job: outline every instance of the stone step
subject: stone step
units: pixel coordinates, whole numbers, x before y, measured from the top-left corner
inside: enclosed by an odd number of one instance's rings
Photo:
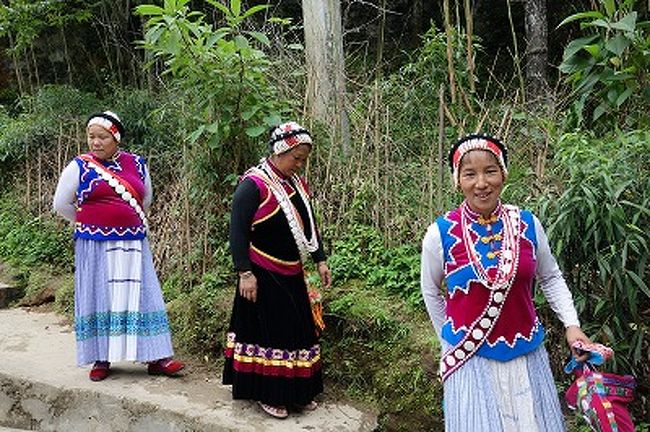
[[[0,426],[14,428],[45,431],[106,432],[136,431],[140,432],[235,431],[303,432],[307,431],[338,432],[352,431],[369,432],[377,428],[377,414],[337,401],[328,401],[327,395],[316,411],[301,413],[291,413],[287,420],[275,420],[264,413],[251,401],[233,401],[228,387],[221,385],[219,376],[191,367],[179,378],[153,377],[147,375],[145,366],[141,364],[118,363],[112,366],[112,374],[103,382],[91,382],[88,378],[88,369],[75,367],[75,340],[73,331],[58,315],[51,313],[30,312],[20,309],[0,309]]]

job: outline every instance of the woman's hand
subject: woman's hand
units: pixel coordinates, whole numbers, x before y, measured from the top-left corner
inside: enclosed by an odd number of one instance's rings
[[[579,340],[586,343],[592,343],[590,339],[584,334],[580,327],[576,326],[570,326],[566,328],[566,338],[573,356],[578,362],[582,362],[586,361],[589,357],[589,353],[580,353],[572,346],[574,342]]]
[[[250,301],[256,302],[257,296],[257,281],[255,275],[250,271],[246,271],[242,272],[239,272],[239,292],[241,296]]]
[[[331,273],[328,266],[326,261],[321,261],[317,263],[317,269],[321,280],[321,284],[323,288],[327,289],[331,287],[332,279]]]

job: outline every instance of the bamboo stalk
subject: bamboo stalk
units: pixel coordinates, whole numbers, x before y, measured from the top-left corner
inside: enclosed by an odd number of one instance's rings
[[[42,214],[42,199],[43,195],[42,186],[42,148],[39,147],[37,157],[37,203],[38,215]]]
[[[472,116],[475,114],[474,109],[465,91],[461,85],[458,86],[462,101]]]
[[[467,62],[469,78],[470,88],[470,93],[475,93],[475,82],[474,71],[475,67],[474,63],[473,40],[473,14],[471,8],[471,4],[470,0],[465,0],[464,4],[465,14],[466,27],[467,47]]]
[[[515,64],[520,85],[520,89],[522,96],[522,102],[525,102],[525,87],[523,75],[521,68],[517,39],[512,16],[511,4],[511,0],[507,0],[508,15],[511,33],[513,39],[514,55],[514,60]]]
[[[30,206],[31,184],[31,175],[30,164],[29,145],[30,144],[26,143],[25,148],[25,170],[26,186],[25,201],[26,207],[28,210]]]
[[[443,210],[443,195],[444,175],[443,150],[445,135],[444,137],[445,115],[444,84],[441,84],[439,91],[438,138],[438,178],[437,201],[437,213],[441,213]],[[433,220],[434,215],[430,213],[430,220]],[[431,167],[430,173],[433,173],[433,167]],[[431,201],[433,197],[433,191],[431,194]],[[431,159],[433,159],[432,155]],[[430,175],[431,179],[432,175]]]
[[[475,133],[479,133],[482,131],[484,123],[487,118],[491,109],[487,108],[481,118],[474,131]]]
[[[57,138],[57,174],[62,172],[62,165],[63,161],[62,156],[62,151],[63,129],[63,124],[59,122],[59,132]]]
[[[389,245],[392,237],[392,232],[389,228],[389,221],[393,219],[388,213],[393,207],[390,202],[389,183],[389,178],[392,177],[389,172],[390,167],[390,158],[392,141],[389,137],[389,133],[387,129],[384,134],[385,139],[383,140],[384,156],[383,163],[385,171],[383,176],[384,184],[383,199],[384,203],[383,207],[384,211],[380,213],[384,216],[383,224],[384,230],[384,235]],[[384,123],[384,127],[388,129],[390,122],[388,104],[385,110]]]
[[[447,40],[447,45],[446,50],[450,92],[452,104],[456,104],[456,83],[453,58],[453,49],[452,32],[449,5],[449,0],[443,0],[444,18],[445,31]]]
[[[24,85],[22,73],[16,56],[15,49],[11,49],[11,53],[12,61],[18,85],[19,94],[21,97],[24,93]],[[15,46],[12,33],[8,31],[7,35],[9,40],[9,47],[14,47]]]
[[[382,0],[382,7],[380,13],[380,18],[379,37],[377,43],[377,59],[375,71],[374,96],[374,114],[373,137],[373,142],[375,149],[375,182],[374,186],[378,192],[381,188],[380,175],[382,169],[385,169],[385,163],[382,163],[381,145],[383,140],[381,138],[381,93],[380,84],[382,77],[382,69],[384,42],[385,26],[385,8],[386,0]],[[376,224],[376,228],[381,230],[383,212],[381,208],[381,204],[385,204],[385,201],[375,200],[374,211],[374,220]]]
[[[445,103],[444,108],[445,115],[450,122],[454,127],[458,126],[458,122],[454,117],[453,115],[449,110],[446,104]]]
[[[36,85],[40,88],[40,75],[37,61],[34,52],[33,44],[34,43],[30,44],[30,49],[31,59],[33,63],[34,67],[35,77],[36,81]]]
[[[503,139],[503,134],[507,120],[508,116],[509,116],[510,108],[506,108],[506,109],[502,117],[501,121],[497,130],[497,136]]]
[[[66,63],[68,79],[68,83],[72,86],[73,84],[73,80],[72,63],[71,65],[67,41],[63,25],[62,24],[59,28],[62,40],[64,52]]]
[[[374,185],[375,190],[379,190],[380,178],[380,170],[382,169],[380,149],[380,140],[378,128],[379,126],[379,117],[378,113],[379,109],[379,94],[378,81],[376,79],[374,89],[374,110],[373,133],[374,159],[374,167],[373,171],[374,175]],[[378,206],[379,201],[375,199],[373,209],[373,220],[377,229],[379,229],[379,219],[381,212],[380,208]]]
[[[191,213],[189,197],[190,195],[189,177],[185,176],[183,197],[184,195],[184,224],[183,229],[186,246],[186,251],[185,256],[186,260],[186,270],[188,275],[192,275],[191,250]],[[183,166],[188,167],[187,152],[187,146],[184,142],[183,149],[183,157],[184,161]],[[192,283],[192,277],[189,278],[191,289]],[[189,172],[187,169],[185,172]]]

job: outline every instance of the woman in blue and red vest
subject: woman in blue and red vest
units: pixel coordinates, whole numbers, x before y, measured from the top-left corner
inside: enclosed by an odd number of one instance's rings
[[[445,430],[451,432],[558,432],[566,430],[546,351],[543,345],[545,331],[533,305],[533,287],[536,280],[555,313],[564,325],[569,346],[577,340],[590,342],[581,329],[570,291],[551,252],[546,235],[537,217],[530,212],[501,202],[500,196],[507,176],[507,149],[500,141],[490,136],[470,135],[459,140],[451,149],[449,159],[454,182],[464,195],[464,202],[457,208],[439,217],[428,229],[423,241],[421,269],[421,286],[426,307],[442,346],[440,369],[444,390]]]
[[[315,396],[322,392],[321,354],[316,323],[313,316],[303,268],[311,259],[315,264],[324,288],[331,286],[331,277],[310,201],[310,192],[304,179],[297,174],[306,163],[311,150],[312,140],[308,131],[296,123],[290,122],[271,129],[270,145],[271,155],[241,177],[233,198],[230,231],[230,245],[235,268],[238,273],[238,282],[226,344],[223,384],[232,384],[233,398],[255,400],[266,413],[277,418],[286,418],[291,408],[312,410],[316,408]]]
[[[89,116],[86,124],[87,140],[90,152],[76,157],[61,173],[55,194],[53,206],[56,212],[74,224],[75,250],[75,328],[77,344],[77,362],[80,367],[91,363],[90,380],[101,381],[109,375],[111,362],[124,361],[136,361],[148,364],[148,373],[154,375],[173,375],[184,367],[183,363],[172,359],[173,353],[167,316],[147,237],[148,230],[145,213],[152,200],[152,186],[145,159],[119,149],[125,133],[122,123],[115,113],[106,111]]]

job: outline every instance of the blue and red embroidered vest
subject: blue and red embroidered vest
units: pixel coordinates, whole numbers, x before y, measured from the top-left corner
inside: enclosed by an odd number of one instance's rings
[[[134,240],[143,239],[146,235],[146,227],[132,206],[118,195],[114,189],[93,169],[89,167],[87,162],[78,157],[74,158],[80,169],[79,186],[77,192],[77,209],[75,231],[75,238],[80,238],[96,240]],[[127,181],[142,198],[145,192],[145,187],[144,183],[146,166],[144,159],[136,155],[120,151],[115,158],[105,161],[95,160],[95,162]]]
[[[533,302],[533,287],[536,268],[536,253],[537,243],[533,215],[528,211],[521,211],[520,235],[519,239],[520,255],[513,283],[498,319],[484,344],[478,350],[476,355],[501,361],[507,361],[532,351],[543,342],[545,331],[538,318]],[[490,296],[490,290],[481,280],[470,260],[470,256],[462,231],[460,207],[437,218],[436,223],[439,229],[442,241],[446,287],[446,320],[442,328],[442,338],[454,347],[461,340],[467,329],[483,312]],[[503,231],[503,222],[499,219],[490,223],[479,223],[478,218],[472,218],[469,227],[469,238],[472,242],[482,265],[490,277],[495,277],[499,258],[497,252],[500,248]]]

